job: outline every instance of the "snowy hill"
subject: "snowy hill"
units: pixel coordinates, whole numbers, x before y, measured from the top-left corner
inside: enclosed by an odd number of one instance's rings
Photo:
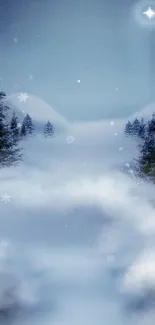
[[[138,111],[132,115],[131,115],[130,119],[133,119],[137,117],[138,118],[142,118],[146,119],[150,118],[155,111],[155,102],[153,102],[151,103]]]
[[[120,325],[151,325],[155,323],[154,303],[155,291],[154,264],[150,264],[154,257],[155,211],[153,206],[155,190],[146,184],[138,185],[136,181],[113,168],[114,164],[123,165],[135,156],[133,142],[123,136],[124,120],[113,121],[108,120],[99,122],[73,123],[69,131],[75,136],[75,141],[67,142],[64,134],[49,141],[40,135],[25,142],[25,152],[24,161],[16,168],[0,169],[0,223],[0,324],[25,325],[74,325],[99,325],[103,324]],[[36,121],[42,123],[48,117],[57,117],[57,113],[45,108],[44,117],[41,110],[31,107],[28,112],[25,104],[25,113],[29,113]],[[20,103],[11,101],[19,115],[23,116]],[[139,312],[138,306],[144,306],[143,314]],[[57,122],[64,126],[63,119],[59,117]],[[152,312],[152,316],[148,316],[148,311]],[[142,253],[147,249],[146,254]]]
[[[21,93],[17,93],[7,96],[7,97],[5,101],[8,106],[10,107],[12,112],[15,111],[18,118],[20,122],[22,122],[26,113],[30,115],[32,119],[36,129],[39,131],[43,130],[44,126],[48,120],[53,124],[56,132],[63,132],[67,131],[68,127],[68,122],[59,114],[53,109],[43,100],[33,95],[28,95],[28,98],[26,98],[22,100]]]

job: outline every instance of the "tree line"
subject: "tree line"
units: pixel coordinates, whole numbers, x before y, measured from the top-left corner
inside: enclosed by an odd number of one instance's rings
[[[124,132],[126,136],[135,139],[139,140],[138,139],[142,140],[138,143],[139,153],[138,158],[134,160],[134,164],[135,174],[143,179],[148,180],[154,183],[155,183],[155,113],[153,113],[151,119],[144,121],[143,117],[140,121],[137,117],[134,121],[128,121],[125,127]]]
[[[13,115],[10,124],[10,131],[11,131],[13,136],[18,138],[18,137],[22,139],[27,136],[30,136],[35,135],[35,128],[31,118],[29,114],[26,114],[22,123],[22,125],[21,126],[16,115],[14,110]],[[44,136],[47,137],[52,137],[54,134],[54,130],[53,126],[50,121],[47,121],[44,128]]]
[[[5,104],[6,94],[0,90],[0,167],[8,167],[15,164],[18,164],[19,161],[21,161],[23,155],[22,153],[22,149],[19,144],[21,140],[27,137],[35,135],[35,128],[33,124],[32,119],[28,113],[24,118],[22,124],[20,124],[15,112],[14,110],[12,117],[10,122],[9,114],[10,108]],[[50,121],[47,121],[44,128],[44,134],[45,138],[54,136],[54,130],[53,126]]]

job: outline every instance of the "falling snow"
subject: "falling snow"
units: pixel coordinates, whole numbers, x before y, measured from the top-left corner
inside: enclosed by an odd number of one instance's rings
[[[66,140],[68,144],[70,144],[74,143],[75,139],[73,136],[69,135],[70,136],[67,136]]]
[[[29,97],[27,93],[20,93],[20,96],[19,94],[18,98],[20,101],[21,102],[25,102],[25,104],[28,98],[29,100]]]
[[[10,196],[6,193],[2,196],[1,197],[1,201],[5,203],[9,203],[11,200],[11,196]]]
[[[111,121],[110,124],[112,126],[115,124],[114,121]]]
[[[124,165],[128,168],[131,166],[129,165],[131,164],[127,163]]]

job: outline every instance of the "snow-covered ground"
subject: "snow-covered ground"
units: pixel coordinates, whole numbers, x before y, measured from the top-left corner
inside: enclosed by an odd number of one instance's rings
[[[24,160],[19,167],[0,170],[0,194],[1,198],[0,207],[0,324],[33,325],[100,325],[104,324],[117,325],[135,324],[139,325],[152,325],[155,320],[154,304],[155,272],[155,242],[154,238],[155,228],[154,190],[150,185],[139,184],[133,179],[121,172],[121,167],[136,155],[136,148],[133,142],[123,137],[121,121],[117,121],[113,124],[108,121],[99,123],[87,123],[70,125],[68,136],[72,136],[74,140],[69,144],[63,134],[50,140],[45,140],[39,135],[34,139],[23,143],[25,150]]]

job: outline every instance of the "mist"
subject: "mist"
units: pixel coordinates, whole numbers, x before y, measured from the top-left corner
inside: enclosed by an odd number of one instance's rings
[[[129,166],[127,173],[123,172],[125,164],[130,162],[137,154],[137,148],[135,142],[125,138],[123,134],[124,120],[115,120],[112,126],[108,120],[94,123],[78,123],[70,124],[67,134],[75,139],[71,144],[66,141],[66,135],[62,134],[52,139],[45,139],[40,133],[34,138],[21,143],[24,149],[24,160],[18,167],[5,168],[0,170],[0,193],[1,199],[6,192],[11,198],[7,203],[2,199],[0,203],[1,215],[0,240],[0,323],[22,325],[32,324],[49,325],[100,325],[104,323],[114,325],[139,324],[147,325],[152,324],[155,319],[154,306],[155,265],[153,261],[155,224],[154,213],[154,188],[148,184],[139,184],[133,176]]]

